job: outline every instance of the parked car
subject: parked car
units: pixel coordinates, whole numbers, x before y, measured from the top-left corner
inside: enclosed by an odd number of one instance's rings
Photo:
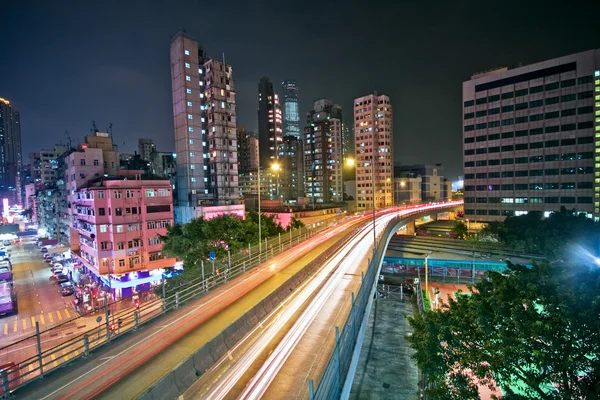
[[[40,249],[41,253],[48,253],[48,248],[44,247],[43,247]]]
[[[11,240],[4,240],[3,243],[4,246],[10,246],[12,244]]]
[[[74,292],[74,287],[72,283],[67,281],[60,284],[60,291],[63,297],[64,296],[68,296],[73,294]]]
[[[53,263],[52,267],[57,269],[61,269],[61,270],[65,267],[62,264],[58,263]]]
[[[66,275],[62,273],[60,273],[56,275],[57,282],[60,284],[64,283],[65,282],[69,282],[69,277]]]
[[[63,273],[63,269],[62,267],[58,268],[54,267],[52,269],[52,273],[54,277],[58,277],[56,276]]]

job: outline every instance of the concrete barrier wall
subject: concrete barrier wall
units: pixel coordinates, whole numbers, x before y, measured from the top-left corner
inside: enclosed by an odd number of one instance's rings
[[[351,232],[337,242],[328,250],[312,262],[307,265],[291,277],[282,285],[197,351],[166,375],[152,387],[139,397],[140,400],[153,400],[176,399],[202,375],[210,368],[270,312],[274,309],[288,296],[323,263],[343,245]]]

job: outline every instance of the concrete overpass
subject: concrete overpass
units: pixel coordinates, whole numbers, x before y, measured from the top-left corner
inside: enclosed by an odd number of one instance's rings
[[[307,281],[322,273],[326,278],[316,289],[319,296],[323,287],[329,286],[330,292],[318,314],[331,313],[333,319],[317,321],[305,330],[302,338],[313,335],[314,352],[292,351],[282,368],[294,372],[294,380],[288,388],[304,398],[308,392],[307,383],[310,378],[317,381],[325,369],[328,355],[337,347],[333,327],[343,325],[353,307],[352,296],[362,285],[361,275],[368,277],[376,274],[385,252],[377,251],[374,258],[376,264],[370,263],[372,239],[370,216],[368,211],[364,217],[351,218],[291,249],[270,261],[228,282],[216,290],[201,297],[141,329],[143,333],[126,336],[113,345],[97,349],[85,359],[70,358],[69,362],[73,364],[51,373],[51,379],[45,379],[43,385],[30,385],[18,394],[23,398],[50,399],[74,396],[78,397],[95,396],[102,398],[119,397],[152,399],[157,398],[199,398],[187,392],[215,366],[233,365],[239,361],[251,343],[243,343],[246,336],[239,338],[245,328],[244,335],[262,335],[269,323],[269,318],[280,320],[277,310],[296,296],[303,296]],[[418,206],[397,211],[383,210],[376,212],[381,223],[377,230],[379,247],[387,243],[394,232],[411,221],[429,215],[436,217],[441,213],[462,207],[462,201]],[[315,296],[307,294],[305,302],[267,345],[247,373],[241,373],[248,383],[272,349],[280,345],[283,336],[291,331]],[[347,237],[350,230],[360,230],[349,249],[355,251],[354,256],[348,258],[336,248],[336,243],[349,241]],[[325,265],[336,258],[355,266],[354,272],[337,271],[339,264],[332,266],[332,273],[324,270]],[[246,384],[241,379],[226,397],[241,393]],[[327,325],[327,336],[317,335],[312,329],[320,330]],[[303,375],[304,369],[293,367],[305,363],[313,366]],[[303,270],[309,264],[314,265],[315,272],[310,275]],[[332,274],[337,274],[340,284],[331,285]],[[316,354],[323,358],[324,364],[313,363]],[[289,398],[272,392],[265,397],[276,398]],[[280,383],[276,380],[269,384],[269,390],[275,389]],[[366,245],[367,250],[357,253],[357,245]]]

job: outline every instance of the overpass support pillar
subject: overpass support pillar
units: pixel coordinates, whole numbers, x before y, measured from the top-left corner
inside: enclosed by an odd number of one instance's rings
[[[439,213],[435,212],[431,214],[430,215],[430,220],[433,221],[437,221],[438,219],[438,214]]]
[[[406,229],[405,233],[408,235],[414,235],[416,231],[415,222],[415,220],[412,220],[405,225]]]

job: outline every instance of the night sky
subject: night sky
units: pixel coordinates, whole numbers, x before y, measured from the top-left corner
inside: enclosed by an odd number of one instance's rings
[[[121,152],[134,152],[139,137],[152,137],[161,151],[174,151],[169,52],[170,37],[183,28],[201,42],[210,56],[221,58],[224,51],[226,60],[233,68],[237,97],[238,126],[257,129],[257,83],[262,76],[269,76],[277,86],[286,78],[298,79],[302,123],[313,99],[326,97],[343,106],[344,120],[352,121],[352,99],[375,90],[390,96],[394,109],[395,163],[442,163],[451,179],[462,173],[461,154],[462,83],[474,72],[496,67],[530,63],[600,47],[600,2],[528,1],[507,2],[389,1],[163,1],[20,1],[2,2],[0,14],[0,96],[9,99],[21,113],[22,132],[25,164],[29,153],[65,141],[67,129],[75,144],[90,132],[93,119],[102,132],[112,123],[115,140]]]

